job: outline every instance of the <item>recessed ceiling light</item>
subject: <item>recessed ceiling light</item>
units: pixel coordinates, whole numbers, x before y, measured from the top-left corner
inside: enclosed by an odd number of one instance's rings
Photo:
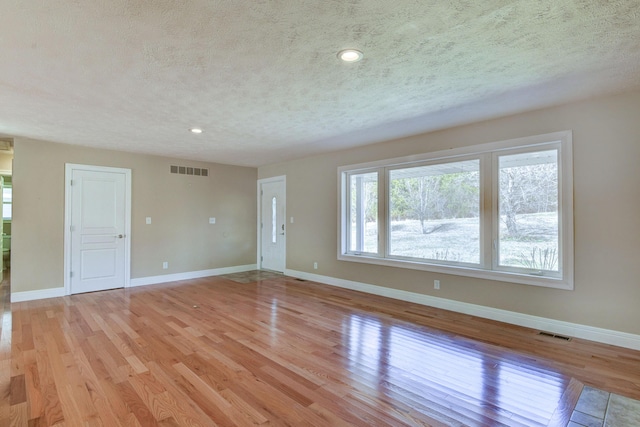
[[[341,51],[337,53],[338,58],[345,62],[355,62],[359,61],[363,58],[363,54],[361,51],[353,49],[346,49]]]
[[[200,134],[204,131],[202,129],[198,128],[192,128],[188,130],[191,130],[189,131],[195,134]]]

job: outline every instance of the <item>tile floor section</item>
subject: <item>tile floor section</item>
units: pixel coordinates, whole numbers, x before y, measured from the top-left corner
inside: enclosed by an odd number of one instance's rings
[[[601,390],[585,386],[581,394],[572,416],[568,427],[623,427],[640,426],[640,401],[628,398]]]
[[[571,417],[571,420],[567,427],[640,427],[640,401],[635,400],[594,388],[585,386]],[[224,277],[239,283],[248,283],[282,277],[281,273],[258,270],[225,275]]]

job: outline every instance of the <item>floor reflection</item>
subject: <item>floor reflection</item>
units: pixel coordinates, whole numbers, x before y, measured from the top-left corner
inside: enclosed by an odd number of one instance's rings
[[[277,345],[278,339],[278,298],[272,298],[270,310],[270,320],[269,324],[270,330],[269,328],[270,336],[270,345],[273,346]]]
[[[386,370],[388,366],[387,357],[387,353],[383,351],[384,343],[387,339],[382,337],[381,331],[389,328],[383,328],[380,322],[373,318],[361,316],[350,316],[343,335],[347,340],[346,344],[349,354],[348,362],[349,372],[359,376],[364,383],[371,388],[375,389],[379,386],[386,375]]]
[[[427,409],[442,401],[458,408],[473,408],[470,413],[491,415],[494,419],[496,414],[511,422],[530,420],[546,425],[557,407],[567,383],[566,378],[536,365],[530,360],[525,361],[502,355],[499,349],[485,346],[479,351],[477,342],[413,325],[389,325],[374,316],[352,314],[343,324],[343,341],[346,347],[345,362],[355,384],[376,390],[380,394],[394,398],[411,399],[417,407]]]

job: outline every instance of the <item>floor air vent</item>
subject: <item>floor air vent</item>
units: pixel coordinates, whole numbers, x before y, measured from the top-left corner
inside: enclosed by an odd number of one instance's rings
[[[209,171],[205,168],[196,168],[183,166],[171,165],[170,168],[170,173],[175,174],[190,175],[207,177]]]
[[[542,332],[541,330],[538,335],[554,338],[566,341],[571,341],[572,339],[571,337],[563,336],[564,335],[555,334],[547,332]]]

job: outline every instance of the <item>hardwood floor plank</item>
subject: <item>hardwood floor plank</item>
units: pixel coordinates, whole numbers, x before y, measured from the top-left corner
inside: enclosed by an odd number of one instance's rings
[[[149,390],[144,383],[140,381],[135,377],[131,377],[128,381],[137,394],[140,399],[150,411],[157,422],[174,416],[180,410],[177,408],[172,406],[168,401],[169,400],[166,391],[159,393],[154,393]]]
[[[40,376],[37,364],[37,352],[33,349],[25,353],[25,383],[29,413],[29,419],[37,419],[43,415],[43,401],[40,386]]]
[[[63,354],[59,353],[60,348],[59,343],[50,333],[44,337],[46,345],[48,362],[50,366],[50,371],[55,384],[60,406],[65,419],[65,423],[71,426],[82,425],[83,415],[77,404],[84,402],[85,396],[81,393],[81,389],[74,389],[67,376],[67,371],[63,359]],[[74,391],[79,392],[76,397],[73,393]]]
[[[244,346],[263,356],[273,362],[294,372],[309,381],[321,387],[326,381],[312,372],[310,372],[299,366],[294,365],[273,352],[269,352],[252,342],[237,336],[238,335],[226,334],[228,336]]]
[[[179,422],[185,423],[180,425],[199,426],[217,426],[218,424],[209,418],[203,410],[197,405],[193,401],[184,390],[180,389],[165,368],[151,361],[149,367],[151,374],[158,378],[167,389],[167,392],[171,394],[173,398],[183,402],[183,412],[177,420]]]
[[[127,335],[133,339],[139,338],[139,334],[132,328],[130,324],[130,320],[128,321],[119,316],[118,313],[109,313],[109,317],[113,322],[119,326],[120,330],[127,334]]]
[[[79,374],[83,381],[92,405],[101,420],[107,425],[120,426],[121,424],[114,415],[113,405],[120,402],[118,400],[114,401],[110,399],[105,392],[88,359],[83,350],[80,347],[74,354],[74,359],[77,365]]]
[[[100,326],[93,318],[90,306],[79,303],[75,305],[75,306],[82,316],[82,318],[91,331],[96,332],[101,330]]]
[[[142,427],[154,427],[160,425],[152,413],[151,410],[139,395],[128,382],[114,383],[104,381],[103,386],[108,396],[113,400],[115,396],[122,401],[123,405],[118,405],[118,407],[114,407],[114,412],[123,424],[134,421]]]
[[[0,360],[0,425],[10,425],[10,420],[11,383],[10,368],[10,359],[5,360]]]
[[[11,405],[10,410],[10,420],[11,418],[10,424],[6,425],[13,427],[13,426],[20,427],[24,426],[28,424],[28,414],[27,401],[17,404]]]
[[[10,405],[16,405],[27,401],[26,393],[25,376],[24,374],[11,377],[10,384],[10,391],[9,389],[10,397]]]
[[[223,389],[220,393],[231,405],[233,409],[232,410],[238,411],[246,417],[251,421],[253,425],[261,425],[269,423],[269,419],[254,407],[247,402],[243,400],[232,391],[229,389]]]
[[[129,365],[119,352],[114,349],[109,340],[105,337],[103,333],[100,332],[88,338],[88,342],[92,348],[92,351],[101,362],[108,373],[108,375],[114,382],[119,383],[126,381],[128,377],[129,373],[124,367]]]
[[[221,412],[216,418],[218,421],[222,415],[230,420],[232,425],[247,426],[256,424],[256,420],[241,412],[236,410],[232,405],[223,395],[219,393],[211,386],[182,363],[179,363],[173,366],[195,389],[209,404],[214,406]],[[258,424],[263,422],[267,420],[261,416],[258,419]],[[242,407],[248,406],[245,402]]]
[[[0,335],[0,425],[57,426],[315,426],[566,426],[584,383],[633,398],[640,399],[640,352],[574,339],[567,343],[538,336],[533,330],[451,312],[276,275],[258,274],[262,281],[248,281],[252,274],[242,273],[241,284],[220,276],[145,287],[93,293],[10,305],[4,303]],[[0,288],[6,296],[6,280]]]

